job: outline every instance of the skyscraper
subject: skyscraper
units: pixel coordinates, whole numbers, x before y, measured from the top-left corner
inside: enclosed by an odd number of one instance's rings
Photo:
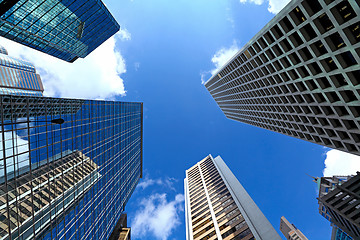
[[[54,0],[50,1],[44,0],[16,0],[12,1],[6,0],[0,0],[0,36],[4,37],[69,62],[73,62],[78,58],[84,58],[106,40],[117,32],[120,27],[101,0],[64,0],[66,1]]]
[[[279,13],[235,55],[232,59],[206,82],[205,86],[227,117],[231,119],[329,147],[360,155],[360,59],[359,54],[360,30],[359,1],[307,0],[293,0]]]
[[[308,240],[304,234],[292,224],[283,216],[281,217],[280,226],[280,231],[282,232],[286,239],[291,240]]]
[[[30,63],[26,61],[10,57],[6,49],[2,46],[0,46],[0,94],[24,95],[35,96],[41,96],[44,90],[40,76],[36,72],[35,67]]]
[[[263,214],[224,162],[219,155],[214,159],[210,155],[186,171],[186,177],[184,181],[185,189],[185,203],[186,237],[187,240],[214,239],[223,240],[250,240],[254,239],[263,240],[274,240],[281,239],[270,223]]]
[[[341,177],[334,176],[333,179],[340,179],[340,182],[334,182],[328,179],[323,178],[317,179],[318,185],[320,182],[320,188],[318,202],[319,200],[319,207],[322,209],[319,209],[323,216],[323,212],[327,213],[329,217],[325,216],[332,224],[339,228],[344,232],[351,237],[355,239],[360,239],[360,197],[359,193],[360,189],[360,172],[357,172],[357,175],[353,176]],[[324,192],[322,189],[325,189],[325,194]],[[344,237],[347,236],[343,234]]]
[[[64,99],[39,97],[1,95],[0,100],[0,119],[1,124],[0,143],[0,239],[33,239],[79,239],[108,239],[120,217],[124,208],[142,175],[142,103]],[[51,120],[64,120],[63,124],[53,124]]]
[[[319,193],[319,198],[323,197],[331,191],[335,189],[338,185],[340,185],[345,182],[352,177],[351,175],[347,176],[340,176],[336,175],[332,177],[320,177],[314,178],[314,182],[318,183],[317,184],[318,189]],[[321,201],[319,201],[319,213],[325,218],[329,221],[331,221],[331,216],[327,209]]]

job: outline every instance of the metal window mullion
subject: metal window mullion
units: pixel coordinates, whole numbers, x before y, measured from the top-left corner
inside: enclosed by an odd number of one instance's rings
[[[66,191],[64,187],[64,171],[62,167],[61,169],[61,177],[62,195],[62,200],[61,205],[62,203],[62,208],[61,213],[63,217],[59,216],[63,219],[60,221],[63,221],[63,234],[65,235],[66,230],[65,219],[65,191]],[[60,156],[63,163],[65,164],[64,159],[63,153],[62,138],[62,125],[59,126],[59,130],[60,152]],[[61,113],[63,106],[63,104],[60,104],[59,107],[59,112],[58,114],[61,118]]]
[[[14,189],[16,193],[15,204],[17,216],[17,220],[19,225],[20,221],[19,215],[18,202],[18,196],[16,182],[17,184],[17,176],[16,171],[15,158],[18,160],[18,155],[19,155],[18,151],[16,151],[17,153],[15,157],[15,148],[17,148],[18,144],[17,143],[17,137],[14,138],[14,132],[13,125],[12,126],[12,140],[13,156],[14,174],[14,180],[15,184],[14,184],[15,189]],[[17,230],[19,235],[20,237],[20,228],[19,226]],[[15,120],[15,127],[16,125],[16,118]],[[14,119],[12,119],[11,118],[12,123]],[[12,118],[13,118],[13,113],[11,117]],[[15,138],[15,143],[14,145],[14,140]],[[11,111],[13,112],[12,109]]]
[[[49,156],[49,143],[48,139],[49,133],[48,135],[49,130],[48,128],[48,124],[46,124],[45,127],[46,146],[47,158],[47,166],[48,170],[47,175],[49,180],[48,183],[49,198],[51,199],[51,186],[52,182],[56,181],[54,177],[53,181],[50,180],[50,172],[52,171],[50,167]],[[51,228],[52,229],[53,229],[52,212],[52,201],[50,201],[49,204],[49,221]],[[46,99],[45,110],[45,121],[49,120],[48,119],[48,102]],[[52,231],[50,231],[50,234],[52,240]],[[54,200],[56,197],[56,192],[54,193],[55,197]]]
[[[5,185],[5,189],[6,195],[5,193],[6,203],[7,215],[8,225],[8,229],[9,239],[11,240],[12,238],[11,234],[10,219],[9,203],[8,194],[8,189],[7,174],[6,159],[6,155],[5,136],[4,119],[3,110],[1,113],[1,123],[2,130],[1,128],[2,134],[2,145],[3,149],[4,165],[3,164],[4,168]],[[0,96],[1,102],[1,109],[4,109],[3,104],[3,97]],[[9,97],[10,98],[11,110],[12,108],[12,99],[13,98]],[[12,120],[12,117],[11,118]]]
[[[31,160],[31,155],[30,148],[31,150],[30,139],[30,118],[29,102],[29,98],[26,98],[26,112],[27,124],[28,140],[29,158],[29,164],[30,182],[31,197],[32,211],[32,222],[33,236],[35,236],[35,225],[34,208],[34,200],[33,181],[32,167]]]

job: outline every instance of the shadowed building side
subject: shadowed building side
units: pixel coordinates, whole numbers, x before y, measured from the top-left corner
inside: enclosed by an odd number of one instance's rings
[[[318,201],[319,207],[319,213],[330,222],[332,227],[332,231],[331,240],[352,240],[352,237],[351,237],[342,229],[333,222],[333,217],[330,210],[326,206],[320,199],[321,199],[331,192],[339,186],[343,184],[354,176],[354,175],[343,176],[337,175],[335,175],[331,177],[315,177],[313,178],[317,185],[319,193]],[[347,204],[345,200],[343,203]],[[341,201],[338,203],[341,203],[342,205]]]
[[[360,172],[357,172],[357,174],[353,176],[334,176],[331,178],[318,178],[317,181],[320,182],[320,187],[318,202],[319,200],[320,213],[330,221],[335,228],[338,228],[342,231],[337,231],[337,235],[343,236],[345,239],[349,236],[354,239],[360,239]],[[321,189],[326,189],[324,194]],[[323,215],[325,211],[326,215]],[[347,234],[342,234],[343,232]]]
[[[123,213],[120,218],[115,227],[109,239],[107,240],[131,240],[131,228],[127,227],[127,214],[125,213]]]

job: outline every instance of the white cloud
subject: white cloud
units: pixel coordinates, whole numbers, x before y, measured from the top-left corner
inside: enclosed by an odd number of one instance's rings
[[[200,74],[201,78],[201,82],[203,85],[206,81],[205,77],[206,77],[209,72],[201,72]]]
[[[344,152],[338,150],[332,149],[326,153],[325,166],[325,168],[323,172],[323,175],[327,177],[329,176],[338,175],[347,175],[356,174],[357,171],[360,171],[360,156],[355,155]]]
[[[268,9],[269,12],[275,14],[279,13],[290,1],[291,0],[269,0],[269,4]]]
[[[125,61],[118,50],[115,49],[116,39],[130,38],[130,35],[123,32],[110,38],[86,57],[83,59],[79,58],[73,63],[68,63],[43,53],[13,42],[4,38],[0,38],[0,44],[4,46],[8,51],[10,56],[26,59],[34,64],[43,81],[45,90],[44,93],[45,96],[59,97],[66,97],[100,99],[112,98],[118,95],[125,95],[125,90],[123,80],[120,75],[126,72],[126,68]]]
[[[213,75],[225,65],[239,50],[236,39],[234,40],[232,45],[228,48],[224,47],[217,51],[213,56],[211,60],[211,61],[215,66],[215,68],[209,71],[204,71],[200,72],[201,80],[202,84],[204,84],[207,80],[206,78],[210,76],[211,75]]]
[[[155,179],[157,180],[151,179],[146,176],[138,185],[138,187],[143,189],[143,190],[150,186],[155,185],[153,184],[162,185],[163,183],[164,182],[160,179]]]
[[[259,5],[263,4],[264,0],[240,0],[241,3],[253,3],[257,5]]]
[[[147,176],[145,176],[145,178],[138,184],[138,188],[140,188],[143,190],[151,186],[156,185],[162,186],[166,187],[171,190],[176,191],[176,190],[173,185],[175,185],[173,184],[179,181],[175,178],[167,177],[163,179],[161,178],[156,179],[152,179]]]
[[[215,53],[211,60],[214,65],[215,65],[215,69],[211,70],[211,74],[214,74],[231,59],[239,50],[238,46],[236,41],[233,41],[232,47],[231,45],[230,48],[222,48]]]
[[[268,11],[271,13],[276,14],[282,10],[290,1],[290,0],[253,0],[240,0],[240,2],[244,4],[247,3],[253,3],[257,5],[260,5],[264,3],[268,3]]]
[[[180,194],[176,195],[174,200],[170,201],[167,200],[167,194],[155,194],[141,200],[139,209],[136,213],[134,219],[131,223],[132,231],[132,237],[135,239],[141,239],[146,236],[148,237],[150,233],[157,239],[166,240],[170,236],[172,232],[177,226],[181,224],[180,217],[180,213],[184,211],[183,207],[184,203],[184,195]]]
[[[126,41],[131,40],[131,33],[125,28],[121,29],[120,28],[120,32],[119,30],[118,35],[122,41]]]

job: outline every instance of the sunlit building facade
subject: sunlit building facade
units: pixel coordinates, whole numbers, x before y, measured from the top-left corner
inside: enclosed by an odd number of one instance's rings
[[[24,95],[33,96],[42,96],[44,90],[40,76],[36,71],[35,67],[30,63],[26,61],[18,59],[8,56],[7,50],[2,46],[0,46],[0,94]]]
[[[113,35],[121,28],[102,2],[101,0],[67,0],[63,1],[57,0],[16,0],[12,1],[4,0],[0,0],[0,36],[4,37],[35,49],[69,62],[73,62],[78,58],[84,58],[96,48]]]
[[[282,216],[280,222],[280,230],[283,234],[287,240],[308,240],[308,239],[295,225],[290,223],[284,216]]]
[[[237,54],[204,84],[226,116],[231,119],[336,149],[355,154],[360,156],[360,23],[360,10],[359,1],[309,0],[293,0],[280,12],[241,49]]]
[[[142,174],[142,103],[82,100],[21,96],[1,95],[0,100],[1,107],[0,116],[1,122],[0,145],[0,239],[109,239],[109,238]],[[50,123],[55,119],[63,119],[65,123],[59,124]]]
[[[210,155],[186,171],[186,177],[184,181],[185,191],[185,205],[186,237],[187,240],[216,240],[277,240],[281,239],[275,230],[224,162],[220,156],[214,158]]]

